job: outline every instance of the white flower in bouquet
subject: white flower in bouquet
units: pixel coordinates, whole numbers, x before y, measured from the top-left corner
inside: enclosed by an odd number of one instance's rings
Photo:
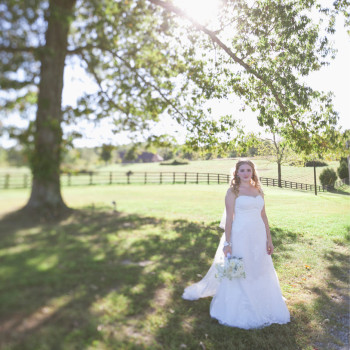
[[[221,280],[224,278],[228,278],[228,279],[232,280],[232,278],[245,278],[245,272],[244,268],[243,259],[238,257],[232,256],[229,253],[222,264],[216,264],[217,273],[216,273],[215,277]]]

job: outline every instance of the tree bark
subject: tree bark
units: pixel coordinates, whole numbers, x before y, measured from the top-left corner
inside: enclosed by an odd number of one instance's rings
[[[282,181],[281,168],[281,163],[278,159],[277,166],[278,164],[278,187],[282,188],[280,187],[282,187],[281,179]]]
[[[350,185],[350,155],[347,156],[348,172],[348,178],[346,182],[347,185]]]
[[[62,118],[62,107],[61,109],[64,70],[67,47],[67,42],[70,22],[74,14],[74,7],[76,0],[50,0],[49,11],[47,23],[46,40],[45,46],[41,54],[41,70],[35,127],[34,144],[34,151],[31,157],[31,166],[33,177],[31,193],[30,198],[25,209],[37,210],[39,213],[43,210],[51,216],[59,216],[67,207],[62,198],[60,188],[60,166],[61,156],[62,134],[61,124]]]

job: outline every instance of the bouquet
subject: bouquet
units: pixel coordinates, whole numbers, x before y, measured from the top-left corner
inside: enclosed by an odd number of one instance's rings
[[[232,256],[229,253],[226,258],[225,256],[224,262],[220,264],[216,264],[217,274],[216,272],[215,277],[219,279],[220,281],[225,277],[231,280],[233,279],[231,278],[245,278],[245,272],[244,268],[243,259],[238,257]]]

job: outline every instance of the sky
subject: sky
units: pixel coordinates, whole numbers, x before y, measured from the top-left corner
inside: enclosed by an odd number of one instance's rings
[[[334,45],[338,52],[335,59],[327,66],[305,78],[305,82],[315,89],[325,91],[333,91],[335,96],[333,101],[336,109],[339,113],[339,125],[344,129],[350,129],[350,37],[345,30],[343,18],[339,18],[336,25],[336,33],[333,37]],[[86,121],[79,122],[79,126],[70,126],[63,131],[68,132],[74,130],[78,130],[83,133],[84,137],[74,141],[75,147],[92,147],[99,146],[104,143],[116,145],[130,142],[126,133],[116,135],[112,133],[112,125],[106,118],[97,126]],[[79,65],[66,65],[64,80],[63,101],[63,105],[74,105],[78,97],[84,92],[93,92],[96,88],[95,84],[87,76]],[[233,114],[237,119],[241,119],[246,131],[249,132],[261,132],[264,130],[257,124],[257,114],[250,111],[240,112],[240,102],[233,98],[228,100],[215,101],[211,101],[207,104],[212,108],[214,115],[218,115]],[[174,136],[180,144],[185,140],[185,131],[168,117],[165,116],[161,122],[152,130],[156,134],[161,134],[165,130]],[[25,126],[26,122],[19,117],[13,116],[10,123],[20,126]],[[0,146],[9,147],[14,145],[14,141],[3,138],[0,138]]]

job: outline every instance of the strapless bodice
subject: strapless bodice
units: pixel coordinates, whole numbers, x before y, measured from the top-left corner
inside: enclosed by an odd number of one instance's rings
[[[263,208],[264,204],[264,200],[262,196],[261,195],[255,196],[254,196],[241,195],[236,198],[235,205],[235,214],[249,212],[256,211],[260,213]]]

